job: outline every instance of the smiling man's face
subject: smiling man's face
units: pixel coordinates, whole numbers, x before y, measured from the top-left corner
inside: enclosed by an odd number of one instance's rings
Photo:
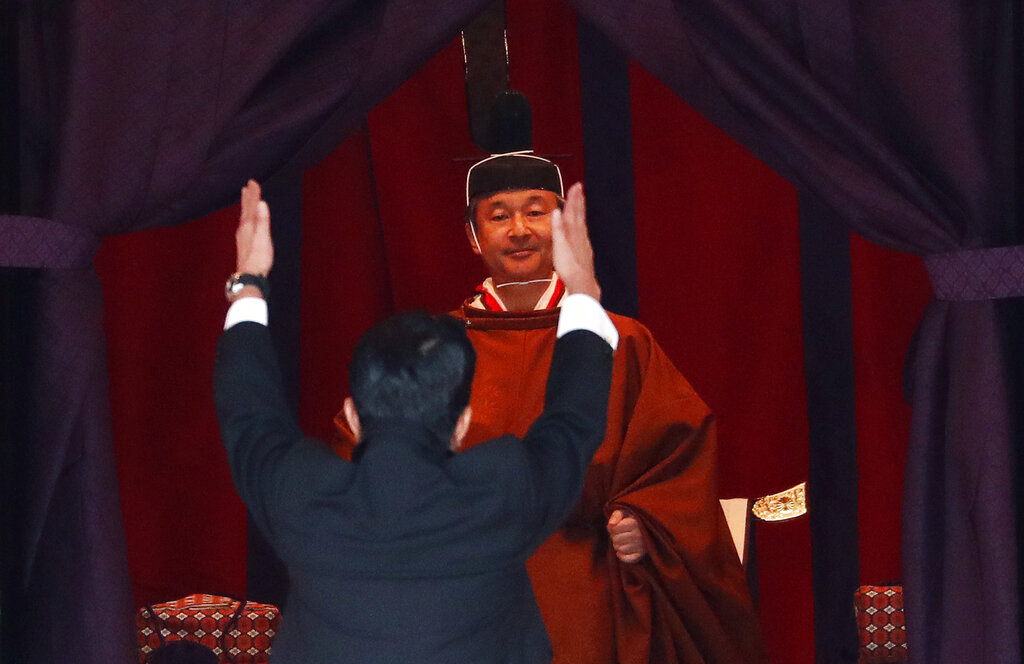
[[[495,284],[550,278],[553,268],[551,242],[551,215],[558,207],[558,197],[550,190],[526,190],[502,191],[480,199],[477,204],[475,218],[475,241],[472,228],[467,224],[466,231],[473,251],[482,257]]]

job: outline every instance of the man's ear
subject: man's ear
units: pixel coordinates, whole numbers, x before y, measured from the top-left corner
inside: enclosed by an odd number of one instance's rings
[[[465,228],[466,236],[470,243],[472,252],[477,255],[481,254],[478,240],[475,233],[474,223],[466,223]]]
[[[471,407],[467,405],[460,415],[456,423],[450,443],[450,448],[453,452],[457,451],[461,448],[463,440],[468,431],[472,415],[472,411]]]
[[[350,396],[344,400],[343,407],[345,418],[355,438],[357,445],[361,440],[361,429],[359,417],[355,407],[354,401]]]

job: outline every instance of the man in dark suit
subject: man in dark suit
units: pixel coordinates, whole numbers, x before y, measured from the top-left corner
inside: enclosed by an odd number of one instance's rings
[[[619,336],[601,307],[586,230],[582,191],[576,187],[552,221],[554,263],[570,295],[564,300],[542,414],[522,440],[508,435],[455,455],[472,415],[468,403],[476,356],[460,323],[448,318],[403,313],[376,326],[358,343],[350,372],[352,397],[345,401],[345,414],[360,443],[353,463],[340,459],[327,445],[304,437],[287,406],[266,325],[265,278],[273,263],[269,210],[253,181],[242,192],[242,213],[236,237],[238,270],[227,285],[231,304],[219,346],[214,378],[218,417],[234,481],[255,520],[287,565],[291,584],[284,623],[274,645],[274,663],[549,662],[551,650],[524,564],[535,548],[559,526],[579,496],[588,463],[604,436],[613,351]]]

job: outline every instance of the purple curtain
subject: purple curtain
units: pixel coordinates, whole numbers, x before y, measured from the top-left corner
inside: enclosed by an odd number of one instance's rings
[[[18,8],[20,206],[0,219],[0,266],[35,270],[5,270],[6,283],[22,290],[6,309],[19,317],[17,333],[31,338],[17,364],[28,385],[10,419],[18,425],[4,455],[18,466],[5,469],[6,496],[17,496],[17,506],[7,506],[3,603],[3,650],[9,661],[42,663],[64,661],[124,664],[135,659],[131,598],[110,437],[100,285],[90,261],[104,236],[186,221],[231,203],[248,177],[267,179],[284,172],[295,172],[331,150],[373,107],[442,47],[485,2],[481,0],[446,0],[426,8],[415,0],[324,0],[132,3],[86,0],[71,3],[21,2]]]
[[[1008,0],[888,2],[823,0],[657,0],[575,0],[576,7],[685,100],[795,184],[824,203],[841,223],[882,246],[922,256],[936,288],[907,360],[907,393],[914,410],[905,484],[903,563],[910,653],[917,662],[1019,662],[1017,545],[1015,519],[1013,402],[1009,382],[1010,350],[1000,329],[1001,315],[1021,302],[997,299],[1024,295],[1024,248],[1009,246],[1022,241],[1017,192],[1016,86],[1021,78],[1019,4]]]
[[[132,655],[130,598],[109,438],[100,286],[89,263],[103,236],[188,220],[231,202],[245,179],[296,171],[327,153],[371,108],[452,37],[485,0],[435,2],[350,0],[131,3],[85,0],[71,3],[21,2],[19,19],[20,214],[0,217],[0,266],[39,268],[17,282],[32,292],[16,306],[31,337],[23,362],[30,387],[13,419],[24,424],[17,446],[20,517],[3,593],[4,651],[31,653],[12,661],[65,661],[69,642],[78,662],[128,662]],[[1021,34],[1011,0],[884,2],[824,0],[573,0],[578,10],[697,109],[830,209],[839,221],[881,245],[923,256],[937,287],[908,360],[909,392],[915,411],[906,482],[904,568],[911,649],[918,662],[1019,662],[1017,560],[1011,468],[1012,438],[1004,340],[1000,337],[996,297],[1023,294],[1020,249],[985,250],[1021,241],[1015,187],[1015,89]]]

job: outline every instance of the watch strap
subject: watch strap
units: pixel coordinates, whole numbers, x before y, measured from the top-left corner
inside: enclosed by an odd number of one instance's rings
[[[259,288],[264,299],[269,299],[269,279],[264,275],[240,272],[236,272],[231,275],[228,280],[225,287],[226,296],[230,299],[235,295],[245,286],[253,286]]]

